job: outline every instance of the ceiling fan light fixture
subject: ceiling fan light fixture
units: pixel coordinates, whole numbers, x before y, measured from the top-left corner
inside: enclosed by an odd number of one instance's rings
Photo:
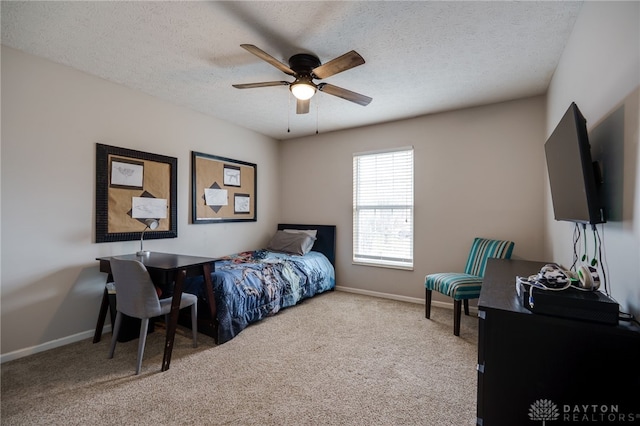
[[[239,89],[255,88],[286,85],[297,100],[296,109],[296,114],[305,114],[309,112],[309,104],[316,91],[321,91],[329,95],[335,96],[360,105],[365,106],[371,102],[373,98],[327,83],[314,84],[313,80],[318,79],[322,80],[326,78],[364,64],[364,60],[358,53],[353,50],[322,64],[319,58],[313,54],[305,53],[296,54],[290,57],[288,66],[256,46],[249,44],[241,44],[241,47],[288,75],[295,78],[294,82],[282,81],[273,81],[243,84],[233,84],[232,86]]]
[[[308,82],[296,82],[290,85],[290,89],[292,93],[297,99],[302,100],[307,100],[311,98],[315,94],[316,90],[315,86]]]

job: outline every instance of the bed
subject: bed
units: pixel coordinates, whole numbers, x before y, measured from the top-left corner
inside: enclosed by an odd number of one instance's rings
[[[208,307],[207,290],[202,276],[186,279],[184,291],[197,295],[199,300],[198,315],[198,331],[213,337],[217,344],[222,344],[232,339],[249,325],[267,317],[274,315],[282,309],[293,306],[305,299],[335,288],[335,239],[336,227],[331,225],[279,224],[278,229],[266,248],[234,254],[217,260],[211,274],[216,311],[213,321]],[[182,317],[181,322],[189,322],[188,318]]]

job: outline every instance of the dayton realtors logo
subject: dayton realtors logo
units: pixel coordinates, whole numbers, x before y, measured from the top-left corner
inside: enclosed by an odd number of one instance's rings
[[[549,400],[544,399],[535,401],[529,408],[529,418],[534,421],[542,421],[542,425],[544,426],[546,421],[552,421],[557,420],[560,414],[558,408],[555,403]]]
[[[600,405],[594,404],[565,404],[560,407],[552,401],[547,399],[540,399],[530,405],[528,415],[531,421],[541,421],[543,426],[549,421],[574,422],[582,424],[589,423],[601,425],[606,424],[616,425],[621,424],[640,423],[640,413],[632,413],[621,411],[619,406],[615,404],[610,405],[604,404]]]

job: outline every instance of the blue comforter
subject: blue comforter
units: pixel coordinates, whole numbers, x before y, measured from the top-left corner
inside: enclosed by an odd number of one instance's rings
[[[218,326],[218,345],[231,339],[250,324],[276,313],[281,309],[295,305],[301,300],[335,288],[335,272],[333,266],[323,254],[312,251],[303,256],[289,255],[262,250],[258,250],[229,256],[215,263],[215,270],[211,275],[217,310]],[[207,299],[202,276],[186,280],[184,291],[195,294],[200,298]]]

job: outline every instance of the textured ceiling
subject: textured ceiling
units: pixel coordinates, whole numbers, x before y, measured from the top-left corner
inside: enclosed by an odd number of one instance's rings
[[[2,1],[0,12],[2,44],[28,52],[279,139],[295,137],[372,124],[540,94],[546,90],[581,7],[581,2],[556,1],[526,2],[384,2],[362,1],[299,2],[134,2],[66,2]],[[312,97],[310,114],[296,116],[294,100],[285,86],[238,90],[231,84],[293,79],[239,46],[252,43],[284,63],[295,53],[314,53],[324,63],[353,49],[364,57],[366,64],[329,77],[324,81],[374,98],[366,108],[322,92]]]

